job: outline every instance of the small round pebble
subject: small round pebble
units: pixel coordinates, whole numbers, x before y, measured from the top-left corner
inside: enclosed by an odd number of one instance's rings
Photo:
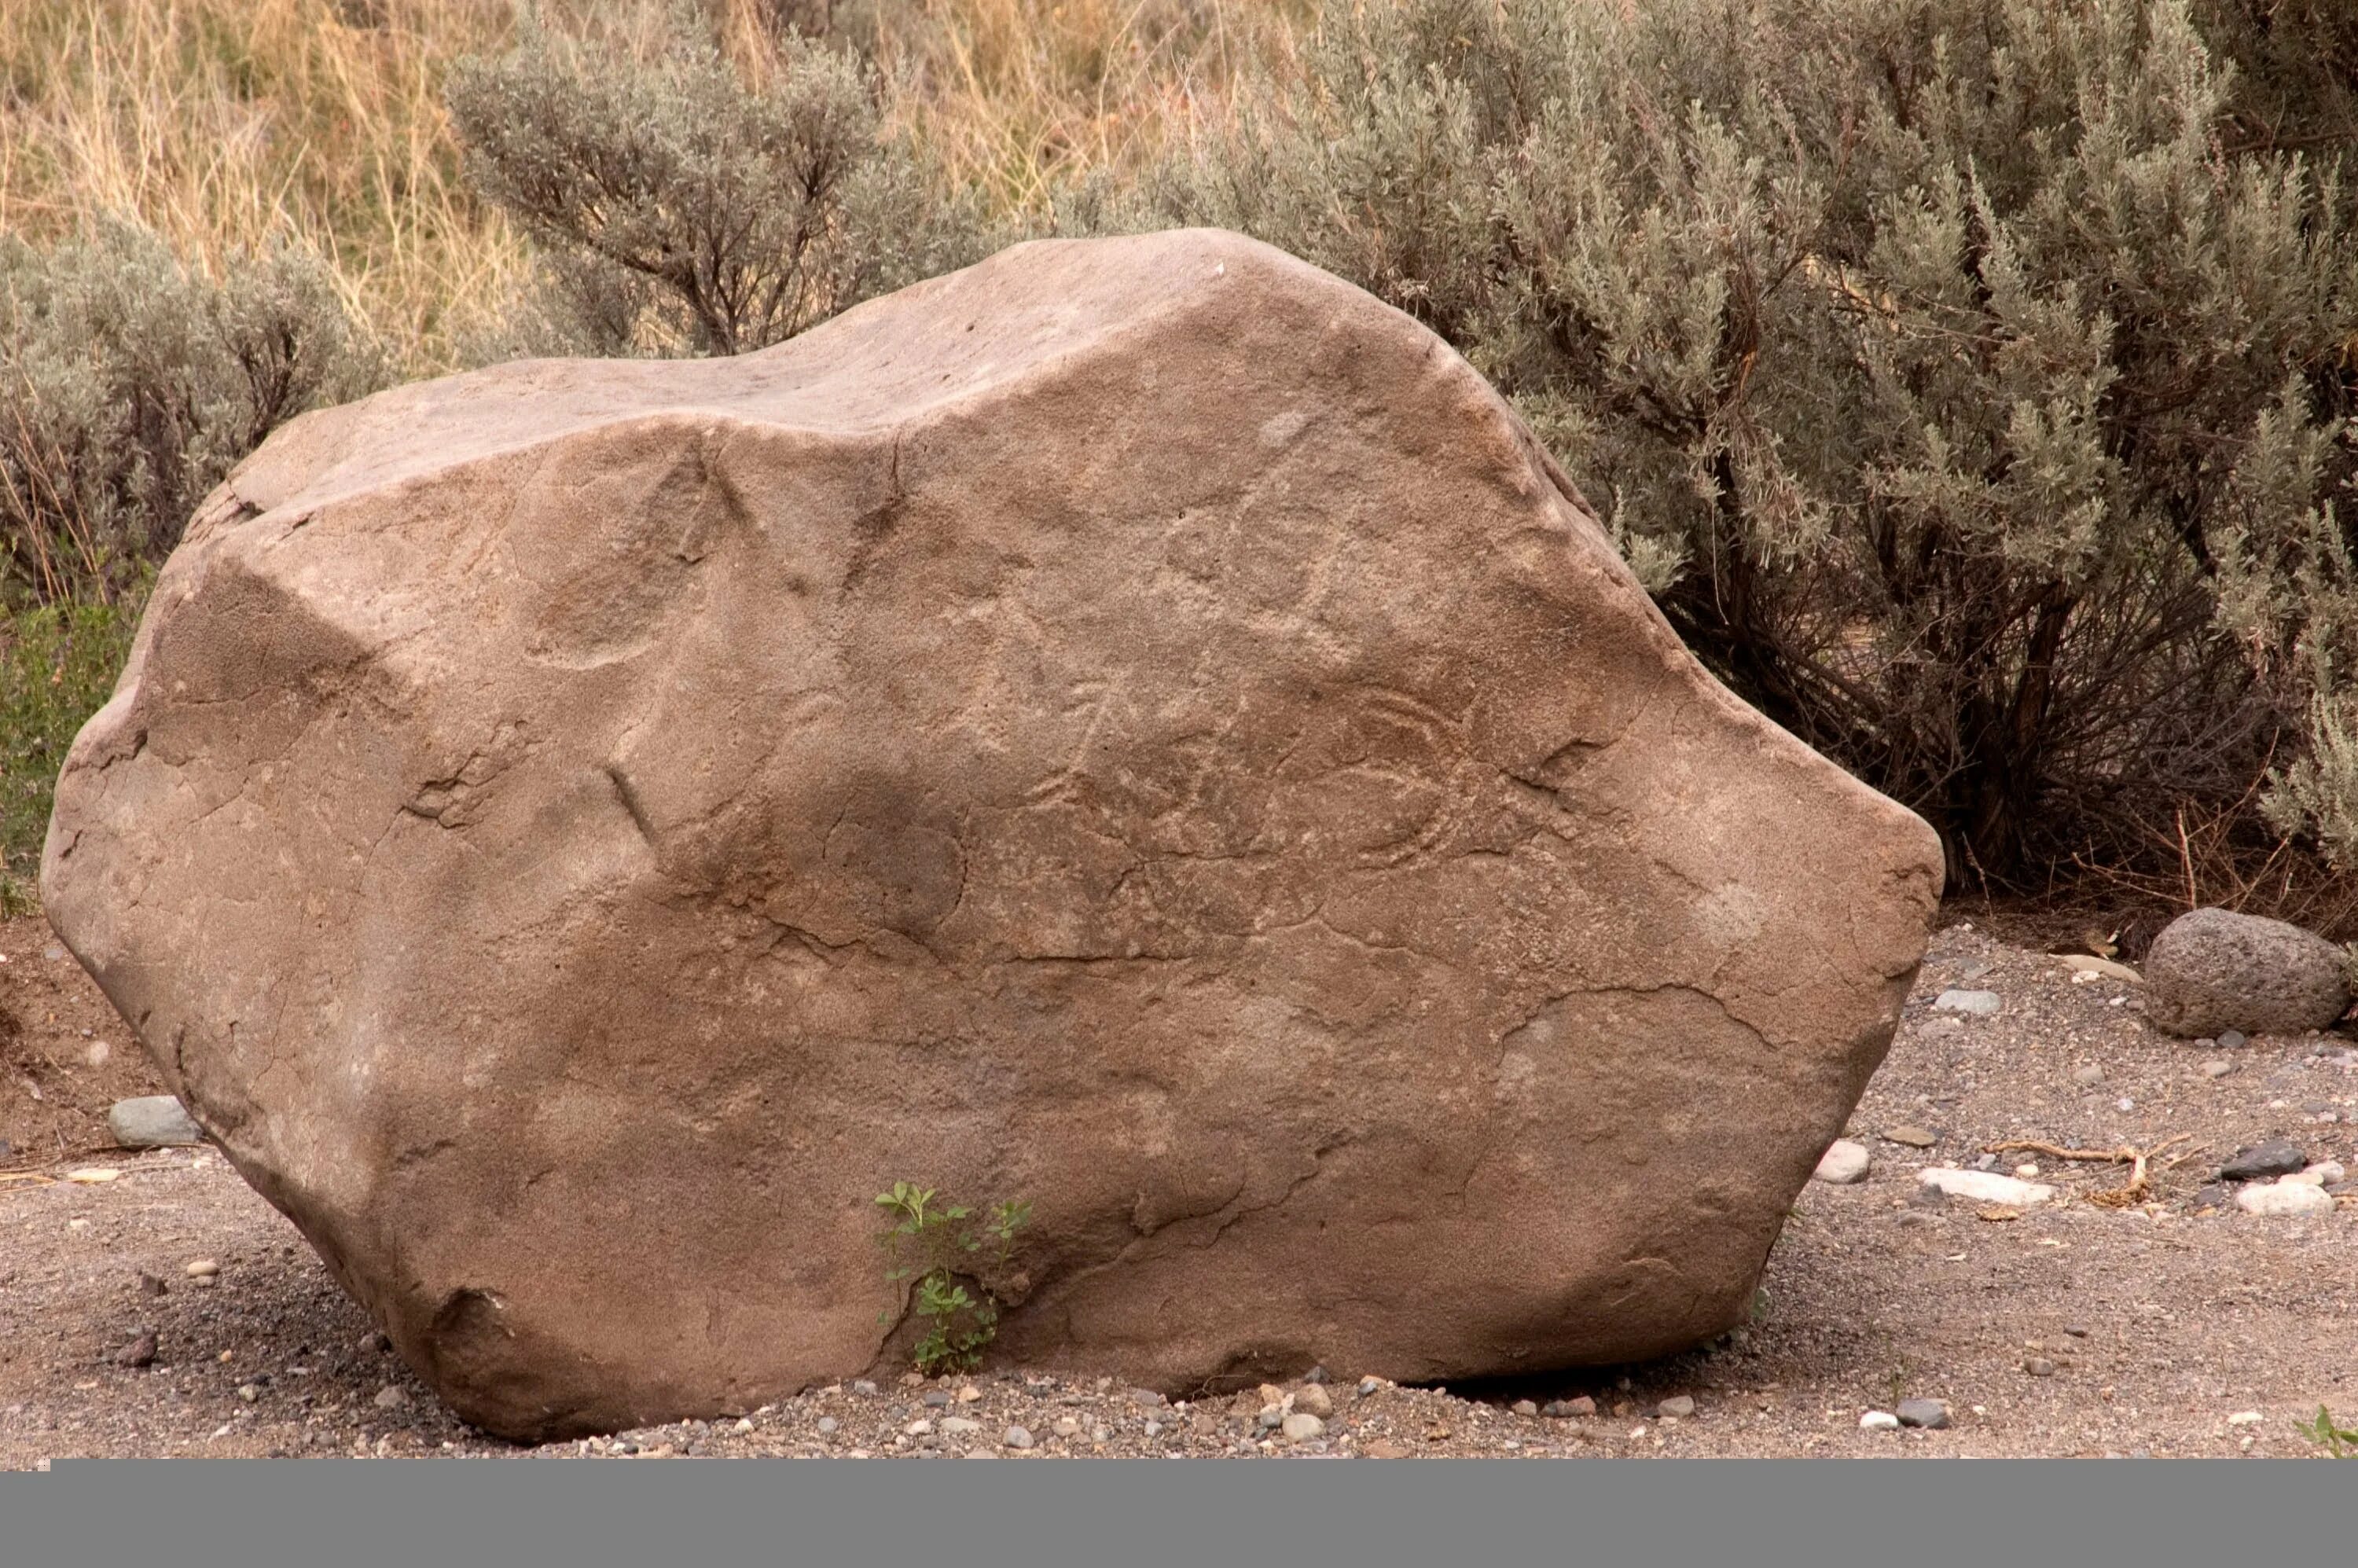
[[[1682,1420],[1693,1417],[1696,1408],[1694,1400],[1691,1396],[1679,1395],[1660,1401],[1657,1408],[1657,1414],[1661,1417]]]
[[[1898,1417],[1894,1413],[1872,1409],[1862,1415],[1859,1423],[1861,1430],[1869,1431],[1898,1430],[1901,1423]]]
[[[1034,1438],[1027,1429],[1018,1424],[1007,1428],[1002,1436],[1002,1443],[1005,1447],[1017,1450],[1029,1450],[1034,1446]]]
[[[831,1416],[825,1416],[820,1418],[817,1423],[817,1432],[822,1434],[832,1434],[839,1429],[839,1423],[837,1419]]]
[[[1284,1438],[1291,1443],[1305,1443],[1324,1436],[1326,1424],[1319,1418],[1303,1411],[1296,1411],[1284,1416],[1280,1429]]]

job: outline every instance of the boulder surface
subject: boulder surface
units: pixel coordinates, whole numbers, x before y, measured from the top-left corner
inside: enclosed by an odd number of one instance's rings
[[[298,1227],[415,1368],[468,1421],[525,1440],[744,1410],[818,1381],[903,1370],[917,1327],[877,1245],[880,1194],[904,1179],[968,1205],[1028,1200],[1029,1226],[958,1265],[1003,1305],[992,1357],[1190,1391],[1234,1390],[1324,1365],[1408,1381],[1625,1361],[1681,1349],[1741,1321],[1781,1219],[1886,1051],[1938,899],[1934,835],[1734,698],[1686,654],[1573,490],[1484,380],[1425,329],[1330,276],[1237,235],[1196,232],[1021,246],[745,358],[685,362],[524,362],[392,391],[282,428],[207,503],[157,581],[126,673],[65,766],[43,868],[48,914],[228,1159]]]
[[[2156,1026],[2180,1038],[2212,1037],[2231,1030],[2251,1034],[2299,1033],[2332,1025],[2350,1006],[2343,951],[2330,941],[2289,923],[2211,907],[2193,910],[2171,922],[2156,936],[2146,957],[2147,1015]]]

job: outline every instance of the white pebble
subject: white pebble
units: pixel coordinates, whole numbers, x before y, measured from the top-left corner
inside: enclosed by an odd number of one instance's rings
[[[1870,1431],[1898,1430],[1901,1424],[1897,1415],[1890,1412],[1871,1409],[1861,1416],[1859,1425],[1862,1430]]]
[[[2023,1208],[2048,1201],[2055,1195],[2056,1188],[1993,1173],[1962,1170],[1950,1167],[1929,1167],[1919,1172],[1919,1182],[1968,1200]]]
[[[1833,1184],[1852,1184],[1865,1180],[1871,1169],[1871,1156],[1865,1145],[1847,1140],[1836,1140],[1827,1149],[1812,1173],[1812,1180]]]
[[[2273,1217],[2331,1214],[2336,1206],[2334,1198],[2317,1186],[2288,1178],[2275,1184],[2250,1184],[2236,1193],[2236,1206],[2249,1214]]]

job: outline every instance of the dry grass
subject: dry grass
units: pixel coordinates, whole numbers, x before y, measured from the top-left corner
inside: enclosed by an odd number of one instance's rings
[[[103,212],[132,214],[211,269],[275,235],[297,236],[329,256],[349,303],[409,373],[446,369],[471,328],[512,300],[530,262],[521,236],[468,191],[439,96],[443,71],[460,55],[505,48],[515,28],[513,0],[7,0],[0,5],[0,54],[6,74],[0,133],[0,229],[45,241],[83,229]],[[1128,169],[1220,112],[1236,73],[1256,56],[1283,57],[1310,0],[838,0],[838,27],[868,46],[893,84],[892,116],[1006,211],[1045,211],[1056,180],[1096,168]],[[540,0],[545,22],[570,34],[596,31],[644,50],[659,47],[677,15],[671,0]],[[758,76],[773,17],[795,13],[794,0],[704,0],[742,66]]]
[[[348,301],[410,369],[438,369],[474,310],[503,297],[526,261],[520,239],[465,191],[438,94],[441,68],[457,54],[501,44],[510,23],[503,0],[22,0],[0,7],[0,58],[7,60],[12,104],[0,142],[0,225],[41,240],[80,230],[103,212],[131,214],[156,230],[179,253],[216,269],[237,253],[280,235],[300,237],[330,257]]]
[[[1308,0],[908,0],[880,14],[874,48],[900,87],[895,107],[902,120],[939,153],[955,175],[978,186],[1005,210],[1039,212],[1050,207],[1055,181],[1097,168],[1124,174],[1223,114],[1238,75],[1258,61],[1282,67],[1293,56],[1296,36],[1314,8]]]

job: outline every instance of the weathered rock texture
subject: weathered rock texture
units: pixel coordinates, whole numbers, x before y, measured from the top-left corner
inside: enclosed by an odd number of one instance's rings
[[[2345,955],[2334,944],[2291,924],[2217,908],[2201,908],[2177,918],[2156,937],[2146,957],[2147,1016],[2164,1032],[2186,1038],[2213,1036],[2230,1029],[2250,1033],[2296,1033],[2333,1024],[2351,1004],[2344,979]]]
[[[290,425],[234,474],[163,572],[119,692],[80,738],[60,784],[43,879],[49,916],[241,1172],[297,1222],[412,1363],[469,1420],[534,1437],[746,1407],[814,1381],[906,1365],[871,1200],[897,1178],[1036,1208],[1011,1262],[983,1271],[1010,1303],[993,1354],[1180,1388],[1242,1386],[1314,1363],[1410,1380],[1624,1360],[1680,1348],[1740,1320],[1781,1218],[1885,1052],[1938,892],[1933,835],[1731,697],[1686,655],[1567,486],[1476,373],[1411,319],[1314,269],[1230,234],[1033,244],[854,311],[784,347],[730,362],[514,364],[393,392]]]

